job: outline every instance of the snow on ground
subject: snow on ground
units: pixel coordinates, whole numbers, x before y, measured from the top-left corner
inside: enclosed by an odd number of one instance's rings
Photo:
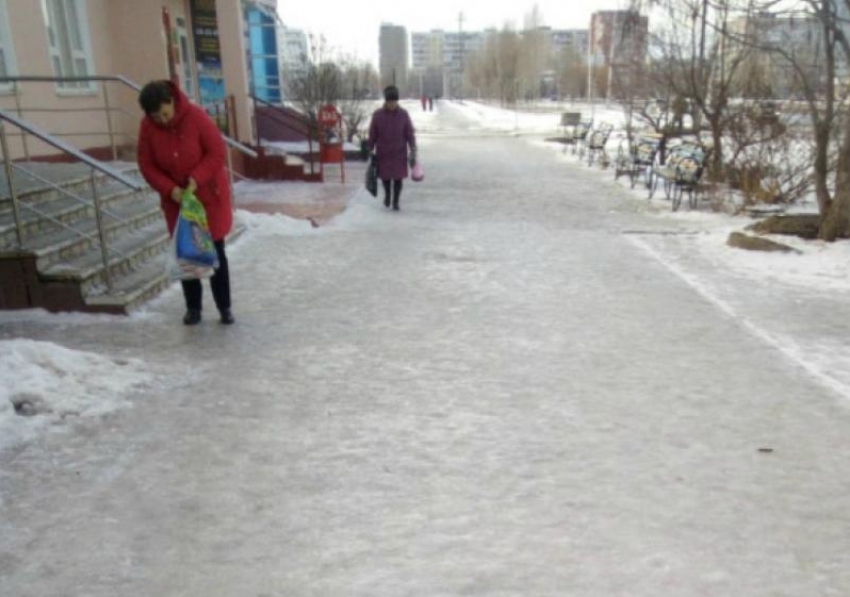
[[[282,183],[251,181],[240,181],[234,185],[237,206],[259,202],[274,204],[298,204],[307,205],[319,202],[331,201],[346,202],[350,194],[356,191],[360,186],[362,166],[357,165],[353,168],[348,163],[346,168],[352,172],[351,180],[343,187],[335,181],[323,184],[293,181]]]
[[[602,169],[598,166],[588,167],[576,156],[559,144],[537,141],[534,145],[547,147],[561,157],[562,161],[585,169],[598,177],[600,187],[619,188],[633,197],[635,208],[642,212],[652,214],[660,220],[674,225],[691,236],[689,250],[699,252],[714,266],[748,279],[760,279],[767,283],[779,283],[800,288],[850,293],[850,243],[843,241],[832,243],[779,235],[763,235],[770,239],[797,249],[802,254],[747,251],[730,247],[725,243],[732,232],[740,231],[757,221],[743,216],[734,216],[722,211],[715,211],[704,201],[696,211],[689,210],[685,200],[677,212],[673,212],[660,189],[655,194],[652,200],[648,200],[648,191],[639,183],[635,189],[629,189],[629,179],[623,175],[615,181],[613,168]],[[794,208],[796,213],[810,213],[815,207],[809,204]],[[607,151],[612,155],[612,142]]]
[[[0,340],[0,379],[4,380],[0,388],[0,450],[32,438],[45,428],[68,417],[91,417],[98,416],[129,405],[126,397],[133,391],[145,385],[151,378],[143,363],[136,359],[117,358],[66,348],[54,343],[20,339]]]
[[[34,445],[3,461],[3,490],[8,497],[0,518],[0,573],[10,594],[115,597],[145,594],[226,597],[234,595],[433,595],[634,596],[842,597],[848,584],[848,421],[847,398],[849,310],[841,293],[765,281],[756,270],[795,262],[786,255],[738,272],[710,259],[723,254],[722,236],[740,220],[702,211],[670,214],[663,202],[613,182],[613,175],[487,129],[481,138],[429,139],[429,179],[421,185],[407,185],[398,214],[358,189],[345,213],[317,230],[279,215],[238,213],[250,231],[232,248],[236,326],[180,326],[183,306],[177,285],[147,308],[165,317],[76,328],[72,341],[113,353],[126,350],[167,371],[203,367],[204,384],[171,382],[104,429]],[[0,338],[27,334],[54,339],[64,331],[43,323],[0,322]],[[439,131],[469,125],[460,109],[447,103],[433,124]],[[124,365],[104,357],[85,364],[92,377],[120,378]],[[95,383],[58,358],[64,375],[82,385]]]
[[[249,243],[254,239],[269,235],[276,236],[286,235],[291,236],[298,236],[316,234],[314,227],[307,220],[292,218],[282,214],[256,213],[244,210],[237,210],[235,221],[245,226],[249,233],[247,239]],[[234,248],[240,251],[247,243],[238,241]]]
[[[300,142],[268,141],[263,141],[264,146],[273,148],[284,153],[301,154],[305,154],[309,153],[311,148],[310,143],[306,141]],[[359,151],[361,148],[353,143],[346,142],[344,145],[344,151]],[[312,143],[312,149],[314,153],[318,153],[319,149],[318,143]]]
[[[510,110],[472,101],[466,101],[452,105],[466,117],[478,124],[481,129],[489,131],[533,133],[553,134],[557,132],[560,118],[557,114],[543,114]]]

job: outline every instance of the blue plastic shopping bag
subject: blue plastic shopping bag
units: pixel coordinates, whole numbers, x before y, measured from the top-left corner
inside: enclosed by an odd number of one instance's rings
[[[178,261],[182,261],[197,265],[218,268],[218,259],[213,240],[209,230],[206,214],[202,204],[193,193],[186,192],[183,197],[177,226],[175,232],[177,257]]]
[[[218,259],[213,240],[210,234],[205,211],[202,204],[192,193],[186,192],[182,199],[181,208],[171,241],[171,245],[166,257],[166,270],[171,278],[177,280],[197,279],[210,277],[219,266]]]

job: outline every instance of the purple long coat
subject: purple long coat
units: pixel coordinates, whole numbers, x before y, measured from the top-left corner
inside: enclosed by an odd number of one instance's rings
[[[369,139],[370,150],[376,151],[378,159],[378,177],[383,180],[400,180],[408,177],[408,145],[412,151],[416,151],[416,142],[414,128],[408,112],[399,107],[395,112],[382,108],[374,112],[370,126]]]

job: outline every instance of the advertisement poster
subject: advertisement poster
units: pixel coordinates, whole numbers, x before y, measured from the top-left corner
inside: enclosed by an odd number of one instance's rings
[[[195,54],[197,63],[201,104],[209,109],[225,100],[225,92],[217,20],[215,0],[190,0],[191,13],[195,46]]]

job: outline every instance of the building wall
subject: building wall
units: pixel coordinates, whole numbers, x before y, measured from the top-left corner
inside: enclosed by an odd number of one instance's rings
[[[733,19],[728,26],[737,39],[747,39],[753,44],[768,47],[774,46],[793,53],[797,62],[809,77],[807,84],[821,92],[825,91],[826,81],[824,65],[825,58],[822,26],[818,18],[785,18],[770,14],[748,18]],[[746,96],[757,96],[768,95],[773,98],[782,99],[800,97],[799,76],[791,64],[779,54],[764,50],[754,50],[734,39],[729,42],[725,57],[727,68],[735,68],[735,82],[739,93]],[[846,67],[840,59],[835,72],[840,79],[846,71]]]
[[[135,0],[86,0],[85,5],[92,61],[90,74],[103,75],[120,74],[141,85],[151,79],[169,77],[162,12]],[[138,125],[139,110],[136,100],[137,92],[118,83],[99,83],[90,90],[73,92],[59,89],[52,83],[21,83],[18,95],[24,118],[48,132],[57,135],[74,146],[85,149],[110,145],[109,137],[103,134],[94,135],[85,133],[107,133],[106,111],[94,113],[93,109],[104,107],[108,96],[110,105],[121,110],[111,114],[118,144],[134,142]],[[7,0],[18,74],[55,77],[50,60],[48,36],[40,3],[29,0]],[[54,154],[56,150],[30,138],[27,142],[31,156]],[[159,0],[175,14],[185,16],[184,0]],[[14,94],[0,95],[0,108],[16,111],[17,107]],[[23,154],[23,145],[19,139],[12,144],[18,158]],[[42,110],[59,110],[55,112],[27,111],[27,108]]]
[[[293,80],[306,74],[312,61],[310,43],[307,35],[303,30],[293,29],[284,26],[279,29],[278,47],[280,54],[280,68],[282,75],[282,83],[284,90],[284,98],[288,98],[289,86]]]
[[[408,63],[408,38],[406,28],[392,25],[382,25],[380,31],[379,45],[380,53],[380,73],[382,86],[395,84],[403,95],[407,95]]]
[[[643,64],[646,58],[648,34],[648,18],[631,11],[600,11],[592,14],[589,42],[593,63],[598,66],[606,65],[612,62],[618,64],[625,60],[633,64]]]
[[[245,17],[247,25],[247,43],[250,54],[250,82],[252,93],[259,98],[265,101],[276,104],[280,103],[282,99],[282,92],[280,76],[280,57],[278,45],[278,23],[274,16],[271,7],[266,6],[264,10],[247,4]]]
[[[191,21],[186,0],[76,0],[84,6],[91,56],[90,75],[122,75],[139,85],[155,79],[169,78],[168,47],[161,8],[168,7],[173,24],[179,16],[187,23],[191,42]],[[137,102],[137,92],[120,83],[97,83],[91,89],[70,91],[60,89],[53,83],[21,83],[17,93],[0,92],[0,109],[16,112],[20,104],[24,119],[80,149],[104,148],[110,146],[106,113],[102,109],[108,99],[113,109],[112,122],[117,144],[134,145],[142,113]],[[49,43],[41,2],[37,0],[6,0],[18,76],[55,76],[50,60]],[[247,71],[241,24],[229,27],[229,31],[238,30],[238,40],[222,39],[222,54],[238,56],[230,76],[226,75],[227,93],[244,96],[247,92]],[[55,149],[29,137],[27,141],[28,152],[32,157],[56,155]],[[23,157],[25,152],[22,140],[14,136],[9,142],[14,159]],[[241,118],[247,129],[251,120],[246,101],[242,103]],[[239,0],[216,0],[220,4],[238,11]],[[250,140],[250,135],[243,135],[243,140]]]
[[[551,32],[553,51],[559,56],[568,48],[572,50],[577,54],[583,56],[587,55],[589,44],[589,30],[552,30]]]

